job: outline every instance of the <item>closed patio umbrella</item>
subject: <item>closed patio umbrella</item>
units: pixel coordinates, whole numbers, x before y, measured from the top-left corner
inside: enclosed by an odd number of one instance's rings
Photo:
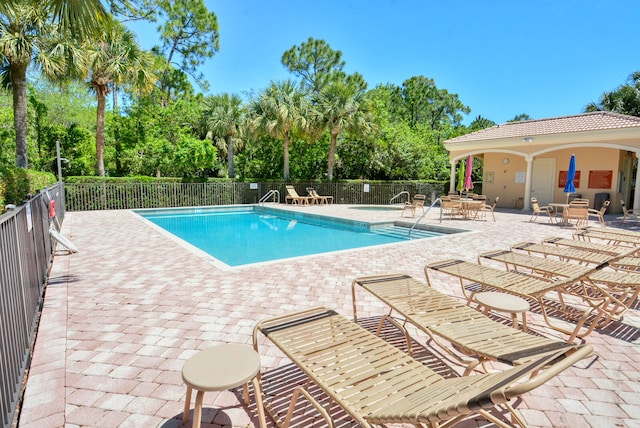
[[[467,192],[471,189],[473,189],[473,183],[471,178],[472,168],[472,155],[468,155],[465,172],[465,179],[463,187]]]
[[[566,183],[564,188],[564,192],[567,198],[567,204],[568,200],[569,194],[574,193],[576,189],[575,188],[574,181],[576,173],[576,165],[575,154],[572,154],[570,159],[569,166],[567,174]]]

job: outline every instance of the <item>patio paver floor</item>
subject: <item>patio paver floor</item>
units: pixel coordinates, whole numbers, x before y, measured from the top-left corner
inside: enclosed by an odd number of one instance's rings
[[[355,276],[402,272],[424,281],[424,264],[449,257],[475,261],[479,252],[503,248],[523,240],[539,241],[548,236],[571,236],[572,230],[541,221],[529,223],[529,214],[509,210],[497,211],[497,222],[448,220],[441,225],[471,229],[469,233],[222,270],[151,227],[130,211],[68,212],[61,232],[78,246],[81,252],[69,255],[60,252],[54,259],[20,417],[21,427],[180,427],[186,389],[181,378],[182,365],[194,352],[224,342],[251,344],[252,329],[257,319],[321,304],[352,318],[350,285]],[[637,304],[625,317],[624,321],[586,338],[596,349],[597,357],[580,363],[515,403],[530,426],[640,427],[640,316]],[[204,395],[203,427],[243,427],[256,425],[255,406],[244,407],[236,390]],[[296,210],[366,220],[400,220],[400,211],[365,211],[339,205],[286,208]],[[278,351],[266,344],[260,349],[263,368],[277,367],[287,362]],[[384,312],[382,304],[363,295],[359,300],[359,317],[376,316]],[[437,288],[461,296],[458,281],[449,277],[435,275]],[[562,338],[558,333],[547,329],[538,313],[528,313],[529,329]],[[438,209],[433,210],[422,223],[437,224]],[[471,420],[459,426],[485,426],[483,420]],[[607,219],[611,225],[620,225],[615,215]]]

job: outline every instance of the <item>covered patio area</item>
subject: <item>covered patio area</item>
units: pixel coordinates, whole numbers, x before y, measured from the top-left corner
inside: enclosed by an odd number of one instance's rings
[[[608,212],[622,213],[621,201],[628,207],[640,208],[640,176],[637,172],[637,162],[640,152],[640,118],[611,112],[593,112],[577,115],[506,123],[448,140],[443,143],[450,153],[451,173],[450,191],[455,191],[456,168],[459,162],[472,155],[483,159],[483,193],[490,199],[500,196],[499,207],[515,208],[530,212],[530,197],[535,197],[542,204],[565,202],[567,197],[563,191],[571,155],[575,153],[577,168],[575,185],[577,194],[591,202],[591,207],[597,209],[596,201],[606,197],[612,202]]]

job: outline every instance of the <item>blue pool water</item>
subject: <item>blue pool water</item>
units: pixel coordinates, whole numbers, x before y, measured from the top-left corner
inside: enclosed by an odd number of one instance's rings
[[[203,208],[156,210],[135,210],[138,214],[155,224],[208,254],[230,266],[235,266],[334,251],[399,242],[409,239],[406,227],[402,233],[385,233],[390,229],[382,227],[371,228],[368,223],[358,222],[321,216],[314,216],[271,209],[263,210],[259,207],[237,208],[230,207],[226,209],[216,208]],[[443,235],[437,232],[420,231],[414,238]]]

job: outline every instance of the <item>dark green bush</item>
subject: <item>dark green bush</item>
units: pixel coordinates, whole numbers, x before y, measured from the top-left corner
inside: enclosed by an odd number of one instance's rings
[[[29,193],[29,178],[26,169],[22,168],[8,167],[3,169],[1,173],[2,177],[2,183],[4,200],[3,205],[12,204],[19,205],[24,201]]]
[[[55,183],[56,179],[54,175],[50,173],[30,170],[22,168],[12,167],[5,167],[0,170],[0,206],[4,207],[5,205],[10,204],[20,205],[26,199],[29,194],[33,194],[38,190],[43,189]]]

